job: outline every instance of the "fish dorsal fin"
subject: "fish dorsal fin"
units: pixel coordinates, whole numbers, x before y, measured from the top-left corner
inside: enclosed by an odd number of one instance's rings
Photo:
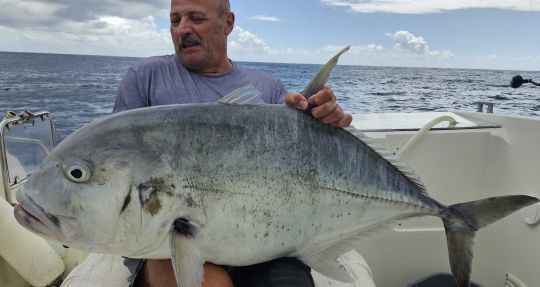
[[[302,93],[307,99],[316,93],[321,90],[328,80],[331,71],[337,64],[339,57],[350,49],[350,46],[347,46],[344,48],[330,59],[319,71],[317,74],[304,89]]]
[[[412,168],[404,161],[398,156],[393,153],[380,143],[374,139],[367,136],[359,130],[358,130],[351,126],[344,128],[344,129],[357,138],[363,142],[374,151],[382,157],[404,175],[414,183],[423,193],[427,194],[426,189],[420,178]]]
[[[253,105],[264,104],[264,101],[261,96],[261,92],[252,84],[248,84],[248,85],[238,88],[221,98],[218,102],[223,103],[243,105]]]

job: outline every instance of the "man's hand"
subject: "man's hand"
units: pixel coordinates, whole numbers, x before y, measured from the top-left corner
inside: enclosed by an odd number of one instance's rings
[[[345,127],[350,125],[352,121],[352,116],[343,112],[343,111],[336,102],[336,98],[330,88],[325,85],[322,90],[318,92],[309,98],[309,104],[313,105],[314,107],[311,112],[312,116],[327,124],[337,127]],[[308,106],[308,100],[300,93],[290,93],[285,97],[285,102],[290,105],[302,110],[306,110]]]

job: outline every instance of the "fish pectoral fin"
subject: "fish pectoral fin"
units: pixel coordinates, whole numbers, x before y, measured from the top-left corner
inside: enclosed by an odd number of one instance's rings
[[[341,254],[341,250],[337,250],[332,247],[312,255],[303,255],[298,258],[307,265],[321,274],[332,279],[346,283],[350,283],[355,282],[351,276],[345,266],[342,265],[338,259]]]
[[[234,90],[230,93],[222,97],[218,102],[221,103],[233,104],[244,105],[256,105],[265,103],[261,96],[261,92],[252,84],[247,85]]]
[[[201,285],[203,278],[203,266],[204,262],[197,247],[194,243],[194,238],[197,230],[195,226],[185,219],[177,219],[174,224],[170,234],[170,245],[173,267],[176,280],[178,287],[198,287]]]

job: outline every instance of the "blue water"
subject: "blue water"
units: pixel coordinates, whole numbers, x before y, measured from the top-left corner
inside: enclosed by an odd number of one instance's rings
[[[530,116],[540,116],[540,89],[530,85],[515,90],[509,87],[510,79],[517,74],[540,81],[540,72],[484,70],[408,68],[355,66],[338,66],[332,73],[329,84],[333,89],[341,106],[347,111],[353,113],[434,111],[463,110],[473,111],[477,108],[473,102],[482,101],[495,102],[495,112],[500,113]],[[50,111],[54,116],[59,140],[86,123],[111,112],[118,84],[127,69],[138,58],[68,55],[13,53],[0,52],[0,113],[7,111]],[[290,91],[301,91],[321,65],[262,63],[238,63],[248,67],[265,71],[279,77]]]

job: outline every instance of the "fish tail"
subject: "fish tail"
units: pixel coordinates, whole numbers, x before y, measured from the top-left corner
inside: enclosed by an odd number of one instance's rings
[[[473,254],[474,239],[476,231],[522,208],[540,201],[538,198],[522,195],[504,196],[488,198],[476,201],[457,204],[449,206],[450,215],[443,217],[443,221],[446,233],[450,264],[453,275],[459,287],[468,287],[470,282],[470,278]]]

